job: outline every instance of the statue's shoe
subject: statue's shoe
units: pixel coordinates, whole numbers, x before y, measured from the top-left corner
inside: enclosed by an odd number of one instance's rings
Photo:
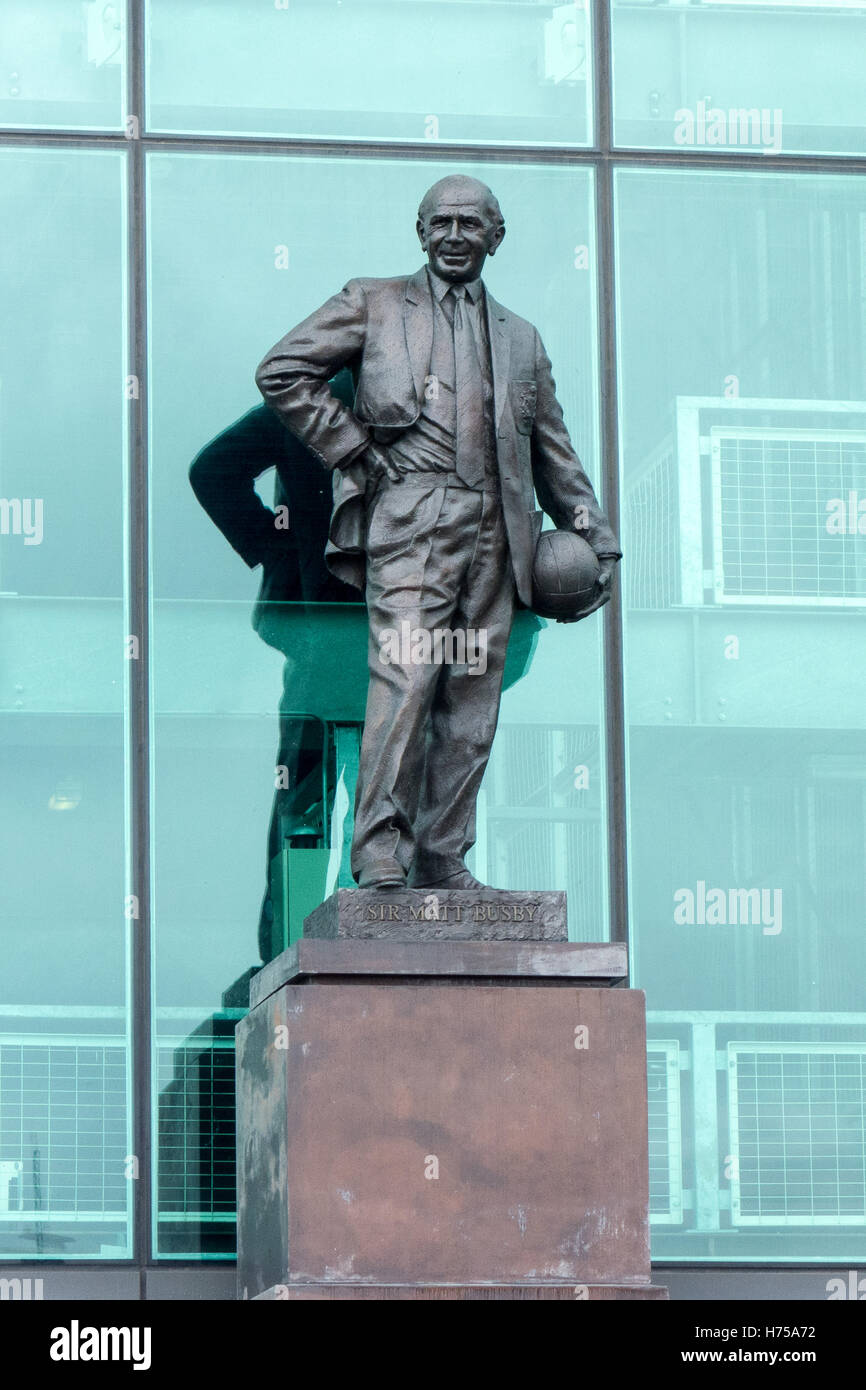
[[[414,889],[463,890],[474,890],[489,891],[488,886],[482,883],[473,876],[469,870],[464,868],[447,876],[428,881],[420,881],[410,876],[409,886]]]
[[[358,880],[358,887],[364,889],[374,889],[407,888],[406,875],[401,866],[394,861],[374,861],[361,870]]]

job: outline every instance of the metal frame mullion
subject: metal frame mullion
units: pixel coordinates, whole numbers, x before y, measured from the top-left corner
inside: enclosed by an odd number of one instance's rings
[[[150,691],[149,529],[146,238],[146,183],[144,134],[144,14],[140,0],[127,0],[127,117],[134,116],[139,124],[127,140],[128,276],[128,373],[137,378],[137,398],[129,400],[128,557],[130,631],[138,638],[138,660],[129,661],[128,773],[133,884],[139,914],[133,928],[132,1013],[133,1136],[139,1176],[134,1185],[134,1230],[133,1253],[144,1298],[145,1267],[152,1262],[152,1076],[150,861]]]
[[[605,723],[610,940],[622,942],[629,941],[629,926],[626,797],[626,719],[624,693],[623,608],[621,579],[618,566],[611,601],[604,609],[604,717]],[[596,184],[596,239],[598,251],[598,339],[601,423],[601,492],[604,507],[615,533],[621,538],[619,470],[619,409],[617,367],[613,187],[615,168],[608,159],[599,163]],[[631,980],[631,958],[629,954],[629,976]]]
[[[612,159],[613,115],[611,17],[607,0],[594,5],[594,54],[595,142],[599,153],[595,182],[598,324],[598,372],[600,396],[601,469],[600,488],[603,504],[616,535],[620,535],[618,417],[618,387],[616,353],[616,319],[613,194],[614,166]],[[622,592],[618,573],[610,603],[604,609],[604,679],[603,683],[610,940],[621,942],[629,941],[629,917],[626,818],[626,732],[623,681]],[[631,956],[629,952],[629,979],[631,983]]]
[[[303,137],[265,137],[147,132],[140,117],[140,140],[136,142],[146,150],[185,153],[241,154],[279,158],[360,158],[399,159],[441,162],[449,160],[482,163],[580,166],[607,163],[637,167],[706,171],[723,169],[729,172],[785,172],[801,174],[866,174],[866,155],[844,155],[746,153],[719,148],[711,152],[694,147],[670,150],[600,144],[593,146],[484,146],[454,143],[374,141],[351,142]],[[122,132],[28,128],[0,130],[0,146],[21,144],[99,148],[124,146],[128,141]],[[601,91],[596,91],[596,127],[601,133],[610,129],[609,107],[606,124],[602,124],[600,105]],[[610,85],[596,58],[596,72],[609,100]]]

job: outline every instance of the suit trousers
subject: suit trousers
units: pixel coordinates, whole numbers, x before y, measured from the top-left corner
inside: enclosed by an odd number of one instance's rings
[[[475,840],[475,803],[496,729],[506,653],[515,604],[515,587],[497,479],[489,479],[484,491],[448,484],[449,475],[409,473],[398,483],[382,478],[367,503],[366,597],[369,619],[369,685],[355,809],[351,870],[357,879],[364,868],[397,866],[425,882],[462,869],[464,856]]]

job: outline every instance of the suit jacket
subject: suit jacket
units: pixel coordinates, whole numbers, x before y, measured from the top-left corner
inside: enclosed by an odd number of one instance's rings
[[[433,325],[432,296],[425,266],[412,275],[386,279],[354,279],[289,333],[267,355],[257,369],[256,381],[266,402],[319,462],[334,473],[334,501],[326,557],[330,570],[340,578],[363,589],[367,476],[362,457],[372,439],[385,445],[417,421],[431,357]],[[534,497],[558,528],[573,529],[578,506],[586,509],[587,523],[581,532],[598,555],[620,556],[619,546],[570,441],[556,396],[550,363],[535,327],[503,307],[485,290],[492,363],[497,455],[504,517],[519,599],[529,605],[535,544],[543,522]],[[334,399],[327,382],[341,366],[351,369],[356,390],[352,409]]]

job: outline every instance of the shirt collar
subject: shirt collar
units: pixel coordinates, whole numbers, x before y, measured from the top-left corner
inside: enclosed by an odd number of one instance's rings
[[[445,296],[452,287],[452,282],[446,281],[434,273],[428,265],[427,271],[432,290],[438,302],[442,302]],[[468,296],[474,303],[478,303],[484,288],[483,281],[479,278],[464,285]]]

